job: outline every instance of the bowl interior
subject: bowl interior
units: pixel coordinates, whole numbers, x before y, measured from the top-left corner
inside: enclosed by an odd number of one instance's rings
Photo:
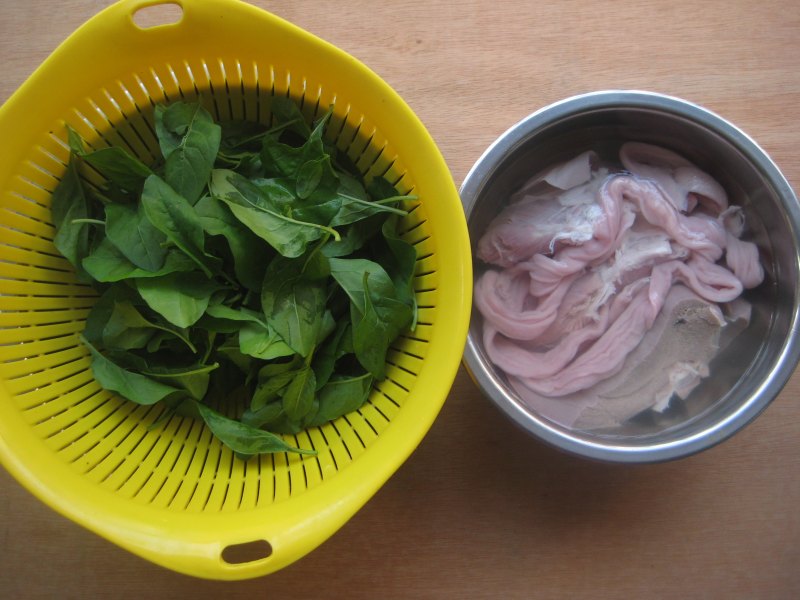
[[[569,437],[581,444],[612,445],[620,450],[663,445],[705,434],[732,418],[748,404],[763,404],[781,388],[774,371],[783,360],[796,311],[798,275],[795,213],[784,205],[794,198],[771,176],[769,159],[751,160],[747,154],[748,139],[737,139],[716,122],[701,122],[691,116],[654,107],[638,106],[604,106],[563,111],[552,121],[534,116],[518,127],[526,131],[517,138],[512,148],[496,159],[488,150],[484,173],[468,202],[468,224],[474,251],[487,226],[521,184],[548,165],[556,164],[589,149],[604,157],[617,157],[620,145],[626,141],[640,141],[665,147],[681,154],[718,180],[728,192],[730,203],[742,206],[747,220],[744,238],[757,243],[766,275],[764,283],[742,296],[752,304],[752,317],[746,329],[717,354],[710,366],[710,373],[685,401],[673,401],[665,412],[648,411],[611,430],[571,431],[544,415],[533,413],[510,387],[504,375],[487,359],[482,340],[482,317],[475,309],[469,332],[468,359],[473,373],[481,369],[480,381],[486,392],[524,427],[551,440]],[[478,278],[487,267],[475,259],[475,273]]]

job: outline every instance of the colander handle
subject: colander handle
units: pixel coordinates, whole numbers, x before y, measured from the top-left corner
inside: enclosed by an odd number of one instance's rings
[[[119,0],[114,8],[119,10],[118,14],[124,17],[124,25],[132,27],[140,33],[148,35],[157,32],[185,26],[190,28],[190,21],[201,13],[210,9],[208,5],[208,0]],[[223,3],[242,4],[241,0],[216,0],[215,4]]]
[[[239,580],[262,576],[280,569],[297,559],[298,555],[293,548],[284,546],[281,539],[282,534],[278,534],[276,544],[270,544],[266,539],[259,537],[250,538],[250,541],[230,542],[222,539],[226,534],[220,531],[220,539],[211,539],[190,541],[186,539],[150,539],[146,537],[135,541],[127,531],[118,536],[104,532],[105,537],[126,549],[154,563],[168,567],[173,570],[195,576],[219,580]],[[294,544],[289,540],[289,546]]]
[[[131,7],[128,13],[134,25],[140,29],[145,30],[155,27],[173,26],[179,24],[184,15],[186,0],[133,0],[129,3]],[[190,0],[187,4],[191,4]]]

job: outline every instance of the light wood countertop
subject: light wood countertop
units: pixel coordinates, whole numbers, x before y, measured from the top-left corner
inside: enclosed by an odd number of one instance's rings
[[[732,439],[700,455],[672,463],[637,467],[597,464],[560,454],[525,436],[484,399],[462,368],[441,414],[420,447],[368,504],[328,541],[300,561],[269,577],[237,583],[207,582],[172,573],[128,553],[47,509],[0,468],[0,598],[676,598],[800,598],[800,376],[796,374],[774,403],[752,424]],[[442,1],[398,0],[394,2],[259,0],[253,2],[341,47],[371,67],[403,96],[436,139],[458,185],[485,148],[510,125],[548,103],[577,93],[610,88],[645,89],[679,96],[706,106],[744,129],[770,154],[793,185],[800,186],[800,4],[796,0],[732,1],[653,0],[593,2],[577,0]],[[1,0],[0,7],[1,103],[69,33],[110,2],[102,0]]]

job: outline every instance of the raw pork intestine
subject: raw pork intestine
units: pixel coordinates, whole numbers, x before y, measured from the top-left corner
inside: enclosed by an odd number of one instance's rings
[[[756,244],[742,239],[745,228],[742,208],[729,205],[726,192],[716,180],[673,151],[632,141],[622,145],[619,155],[624,170],[613,172],[592,152],[585,152],[528,180],[511,198],[512,202],[493,219],[477,246],[477,257],[490,266],[476,281],[474,299],[483,320],[483,344],[489,359],[506,374],[519,395],[533,408],[565,425],[590,428],[611,427],[647,409],[664,410],[673,396],[684,398],[708,372],[708,364],[719,348],[720,332],[728,325],[722,307],[745,304],[739,295],[763,282],[764,274]]]

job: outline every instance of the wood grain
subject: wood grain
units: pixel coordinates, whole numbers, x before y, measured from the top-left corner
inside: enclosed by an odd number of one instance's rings
[[[203,582],[155,567],[82,529],[43,506],[0,470],[0,598],[254,598],[258,597],[327,598],[798,598],[800,593],[800,378],[797,374],[764,414],[735,438],[703,454],[673,463],[632,468],[597,464],[562,455],[529,439],[488,404],[461,370],[441,415],[420,447],[388,483],[340,532],[305,558],[273,576],[239,583]],[[389,82],[417,112],[441,148],[457,184],[490,142],[515,121],[550,102],[580,92],[611,88],[635,88],[670,93],[702,104],[738,124],[767,150],[793,184],[800,184],[800,4],[793,0],[622,1],[546,0],[531,2],[397,0],[393,2],[263,0],[254,2],[354,54]],[[98,0],[0,1],[1,103],[68,34],[109,2]]]

